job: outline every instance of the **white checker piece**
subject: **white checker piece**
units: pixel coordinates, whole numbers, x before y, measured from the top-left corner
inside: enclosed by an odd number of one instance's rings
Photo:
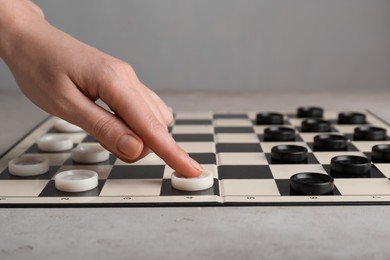
[[[97,173],[98,175],[98,179],[103,180],[107,179],[113,167],[112,165],[77,165],[77,169],[80,169],[93,171]],[[67,171],[75,169],[75,166],[71,165],[67,165],[60,167],[58,171],[59,172]],[[52,178],[54,181],[55,176],[53,176]]]
[[[215,139],[217,143],[257,143],[260,141],[259,140],[256,134],[253,134],[249,133],[247,134],[215,134]]]
[[[273,147],[279,145],[295,145],[302,146],[306,148],[307,148],[308,152],[311,152],[311,150],[309,146],[304,142],[263,142],[260,144],[262,149],[264,153],[271,153],[272,146]]]
[[[217,155],[219,165],[267,165],[268,163],[264,153],[220,153]]]
[[[172,187],[178,190],[187,191],[199,191],[208,189],[212,187],[214,183],[213,177],[212,173],[207,171],[203,171],[200,176],[199,176],[195,178],[189,178],[183,177],[175,172],[171,174],[171,183]]]
[[[220,184],[222,192],[226,196],[280,196],[280,193],[278,189],[274,180],[272,179],[264,179],[260,180],[256,179],[250,179],[246,180],[236,179],[233,180],[229,179],[220,180]]]
[[[269,166],[273,175],[274,179],[290,179],[291,176],[297,173],[306,172],[314,172],[327,174],[326,170],[321,166],[323,165],[313,164],[288,164],[290,165],[284,164],[275,164]]]
[[[390,195],[390,182],[388,179],[380,178],[379,179],[375,178],[363,178],[365,179],[357,178],[358,179],[348,178],[349,179],[336,178],[334,181],[337,188],[342,195],[374,195],[372,194],[379,195]]]
[[[202,168],[207,171],[212,173],[213,174],[213,178],[218,179],[218,174],[217,165],[211,164],[201,164]],[[166,165],[164,169],[163,179],[170,179],[172,174],[175,171],[167,165]]]
[[[54,166],[63,165],[66,160],[70,157],[70,153],[39,153],[34,154],[24,154],[20,157],[37,156],[42,157],[47,159],[49,160],[49,164],[50,166]]]

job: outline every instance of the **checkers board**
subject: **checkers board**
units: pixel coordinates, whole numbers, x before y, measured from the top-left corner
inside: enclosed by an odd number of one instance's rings
[[[388,124],[369,111],[359,111],[365,115],[365,121],[361,124],[340,124],[338,117],[340,112],[325,110],[321,118],[331,123],[330,134],[345,136],[348,140],[347,148],[336,151],[316,150],[313,146],[313,137],[324,133],[302,131],[302,122],[306,119],[298,117],[296,111],[283,113],[282,126],[294,129],[294,139],[287,141],[264,141],[264,131],[273,125],[256,124],[256,117],[259,111],[249,112],[175,112],[175,122],[169,129],[177,143],[214,176],[214,186],[206,190],[193,192],[187,192],[174,189],[171,185],[172,169],[153,153],[134,163],[129,164],[122,161],[111,154],[108,160],[100,163],[90,164],[77,163],[71,159],[71,149],[64,152],[43,152],[38,149],[36,142],[38,138],[47,135],[61,135],[72,139],[74,148],[84,143],[97,143],[93,137],[85,132],[60,133],[53,126],[59,119],[51,116],[35,128],[0,158],[0,206],[32,207],[89,206],[179,206],[258,205],[372,205],[390,204],[390,163],[372,159],[372,147],[379,144],[390,145],[390,139],[388,135],[390,128]],[[73,169],[83,169],[92,170],[98,173],[98,187],[85,192],[61,192],[55,188],[54,177],[57,173]],[[330,192],[322,195],[300,194],[290,188],[290,179],[292,175],[304,172],[314,172],[332,176],[335,188]],[[49,171],[41,175],[29,177],[21,177],[10,174],[7,163],[12,159],[26,156],[37,156],[47,158],[50,163]],[[353,155],[365,157],[371,162],[370,171],[363,175],[346,176],[333,172],[330,166],[331,159],[339,155]],[[308,152],[306,160],[289,163],[272,160],[271,149],[278,145],[292,145],[306,146]],[[378,127],[387,130],[386,137],[381,140],[354,140],[354,130],[361,125]]]

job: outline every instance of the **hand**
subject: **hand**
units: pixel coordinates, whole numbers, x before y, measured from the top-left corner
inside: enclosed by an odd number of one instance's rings
[[[169,166],[182,175],[188,177],[198,176],[202,170],[201,166],[189,157],[187,153],[179,147],[168,132],[167,127],[173,120],[173,116],[165,104],[156,94],[141,83],[131,66],[75,39],[69,35],[50,25],[44,18],[39,8],[29,1],[21,0],[0,0],[0,26],[0,54],[11,70],[20,88],[29,99],[47,112],[62,118],[81,127],[96,137],[104,147],[126,162],[133,162],[148,154],[150,149],[162,158]],[[109,112],[94,102],[99,99],[106,103],[114,113]]]

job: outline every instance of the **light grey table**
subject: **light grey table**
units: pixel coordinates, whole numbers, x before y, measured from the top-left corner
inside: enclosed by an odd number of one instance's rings
[[[0,259],[174,259],[357,259],[390,259],[390,206],[319,206],[317,207],[190,207],[166,208],[162,207],[148,208],[30,208],[15,209],[0,208]],[[390,92],[370,93],[354,93],[342,92],[334,93],[305,91],[304,93],[295,92],[209,93],[160,93],[170,106],[177,110],[273,110],[277,109],[294,110],[301,105],[317,105],[329,109],[353,110],[367,108],[375,112],[390,122]],[[0,92],[0,153],[5,151],[28,131],[46,117],[45,113],[36,108],[18,92]]]

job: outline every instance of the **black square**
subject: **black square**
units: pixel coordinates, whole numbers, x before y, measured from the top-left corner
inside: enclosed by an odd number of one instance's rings
[[[219,188],[218,181],[217,179],[214,179],[214,183],[213,187],[208,188],[210,189],[199,191],[184,191],[178,190],[172,187],[171,184],[171,179],[163,179],[162,184],[160,195],[161,196],[191,196],[212,196],[214,195],[219,196],[220,194]],[[188,198],[189,200],[188,202],[190,203],[192,198]]]
[[[63,164],[64,165],[113,165],[117,158],[112,154],[110,154],[108,160],[98,163],[85,163],[77,162],[72,160],[71,157],[66,160]]]
[[[98,197],[104,185],[105,181],[106,180],[99,180],[98,182],[98,186],[95,188],[91,190],[83,192],[66,192],[60,191],[55,188],[55,181],[51,180],[45,187],[41,192],[38,197],[90,197]]]
[[[212,120],[206,119],[179,119],[175,120],[175,125],[212,125]]]
[[[87,135],[82,141],[83,143],[90,142],[98,142],[96,138],[95,137],[91,135]]]
[[[248,115],[246,114],[237,114],[221,113],[216,113],[218,114],[214,114],[213,117],[215,119],[247,119],[248,117]]]
[[[216,145],[216,149],[217,153],[228,152],[243,152],[241,153],[248,152],[263,152],[259,143],[217,143]]]
[[[10,174],[9,170],[7,167],[0,175],[0,179],[3,180],[47,180],[51,179],[57,172],[59,170],[60,166],[50,166],[49,169],[49,171],[43,174],[35,176],[17,176]]]
[[[284,162],[275,160],[271,158],[271,153],[266,153],[265,155],[269,164],[304,164],[320,164],[318,160],[316,158],[312,153],[309,153],[307,158],[306,160],[294,163],[295,162]]]
[[[224,165],[222,166],[218,166],[218,170],[219,178],[220,180],[225,179],[273,179],[273,176],[269,167],[270,166],[264,165]]]
[[[111,171],[108,177],[108,179],[156,179],[163,178],[164,170],[166,165],[122,165],[119,166],[114,166]]]
[[[254,131],[253,127],[214,127],[214,132],[217,133],[254,133]]]
[[[371,168],[370,172],[364,175],[356,175],[344,174],[336,172],[332,170],[331,171],[330,165],[323,165],[323,167],[329,175],[336,179],[337,178],[388,178],[374,165],[372,165]]]
[[[290,141],[272,141],[264,140],[264,135],[262,134],[258,134],[258,137],[261,142],[282,142],[280,143],[287,142],[303,142],[303,141],[302,137],[298,134],[295,135],[295,139]]]
[[[172,136],[176,142],[213,142],[214,140],[214,135],[212,134],[173,134]]]
[[[310,195],[298,193],[291,189],[290,186],[290,180],[288,179],[275,179],[275,181],[281,196],[310,196]],[[341,195],[341,194],[337,188],[336,186],[335,186],[332,192],[328,193],[329,194],[317,195],[313,195],[314,199],[313,197],[313,203],[317,201],[314,200],[316,197],[317,196],[324,196],[337,195]]]
[[[199,163],[202,164],[216,164],[216,154],[212,153],[189,153],[189,156]]]

